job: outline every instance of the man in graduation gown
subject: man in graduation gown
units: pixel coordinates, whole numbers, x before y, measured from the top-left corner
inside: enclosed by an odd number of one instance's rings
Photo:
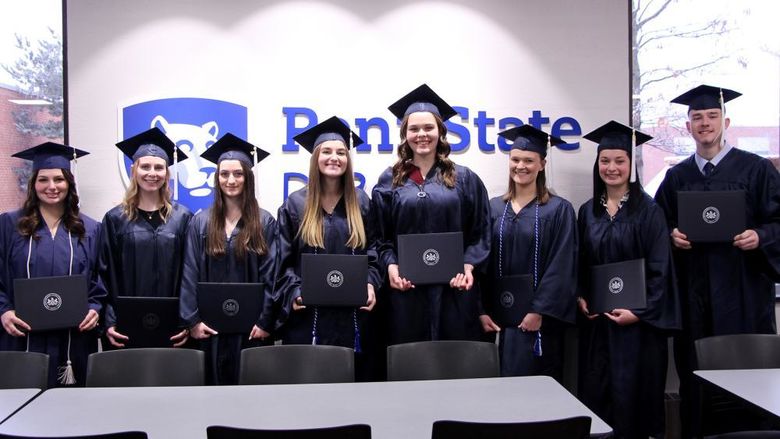
[[[709,336],[745,333],[776,333],[774,284],[780,271],[780,176],[770,161],[759,156],[733,147],[725,142],[723,135],[730,122],[725,116],[725,103],[741,94],[735,91],[702,85],[671,101],[689,106],[686,126],[696,143],[696,153],[669,170],[656,195],[656,201],[664,210],[674,248],[674,256],[684,311],[683,334],[675,340],[675,358],[681,383],[683,434],[689,434],[689,419],[695,427],[698,423],[691,399],[697,393],[691,372],[696,369],[694,340]],[[746,195],[746,230],[734,237],[733,242],[719,243],[691,243],[678,228],[677,195],[678,191],[730,191],[743,190]]]

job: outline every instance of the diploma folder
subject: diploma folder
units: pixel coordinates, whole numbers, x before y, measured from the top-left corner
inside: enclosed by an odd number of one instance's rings
[[[678,230],[687,236],[687,240],[691,242],[732,242],[735,236],[746,230],[746,193],[740,189],[733,191],[678,191]]]
[[[169,338],[181,331],[179,313],[179,297],[118,296],[116,300],[115,310],[117,322],[117,331],[130,338],[125,344],[127,348],[153,347],[172,347],[173,343]]]
[[[492,317],[497,324],[502,327],[517,327],[531,310],[531,303],[534,295],[532,274],[516,275],[502,277],[495,280],[495,285],[493,309],[493,313]]]
[[[301,254],[302,276],[301,295],[304,305],[321,306],[342,306],[355,307],[366,306],[367,301],[368,257],[364,255],[320,254]]]
[[[645,264],[644,259],[637,259],[620,262],[591,266],[591,296],[588,302],[588,309],[591,314],[610,312],[617,308],[632,310],[646,308]]]
[[[445,233],[415,234],[398,235],[398,256],[400,276],[410,281],[415,285],[438,284],[449,284],[450,280],[458,273],[462,273],[464,269],[463,241],[462,232],[449,232]]]
[[[219,333],[242,333],[249,334],[259,318],[261,313],[265,286],[261,283],[221,283],[199,282],[197,295],[199,316],[204,323]]]
[[[33,332],[39,331],[70,328],[75,328],[83,321],[88,312],[88,284],[86,275],[76,275],[72,276],[63,276],[14,279],[14,302],[16,315],[30,325]]]

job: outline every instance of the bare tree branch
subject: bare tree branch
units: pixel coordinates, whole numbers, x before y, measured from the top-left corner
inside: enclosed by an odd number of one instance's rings
[[[651,16],[644,19],[640,18],[636,25],[639,27],[644,26],[648,22],[654,19],[660,15],[668,6],[673,0],[665,0],[664,2]],[[646,8],[642,15],[643,15],[647,8]]]
[[[640,88],[641,89],[651,84],[663,81],[669,79],[677,77],[683,75],[687,72],[703,68],[716,63],[722,60],[729,58],[729,55],[723,55],[717,58],[701,64],[682,69],[678,69],[667,75],[662,77],[649,80],[643,83]]]

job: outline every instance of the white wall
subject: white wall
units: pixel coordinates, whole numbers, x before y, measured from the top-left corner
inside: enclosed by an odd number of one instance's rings
[[[507,178],[506,153],[481,151],[477,143],[478,130],[473,124],[479,110],[496,119],[514,116],[526,122],[534,109],[551,119],[541,127],[548,132],[557,119],[570,116],[579,122],[583,134],[612,118],[626,123],[629,115],[628,3],[611,0],[522,2],[513,0],[459,1],[367,1],[347,0],[273,1],[235,0],[220,2],[205,0],[71,0],[67,2],[67,67],[69,143],[93,152],[78,163],[83,211],[98,218],[122,197],[123,189],[114,142],[134,133],[122,133],[118,112],[126,104],[162,98],[199,97],[235,102],[248,107],[248,139],[273,155],[259,165],[261,205],[274,213],[282,201],[282,171],[307,173],[309,153],[281,153],[288,134],[282,107],[309,107],[323,120],[335,113],[351,123],[357,118],[382,117],[390,123],[390,144],[398,143],[398,129],[386,106],[419,84],[426,82],[451,104],[469,108],[469,122],[456,117],[452,121],[469,128],[472,142],[466,151],[452,155],[454,160],[475,170],[483,178],[492,197],[504,192]],[[578,151],[552,153],[553,183],[558,192],[578,206],[589,197],[595,146],[584,139]],[[356,154],[356,170],[366,175],[369,190],[381,171],[395,160],[395,152],[376,152],[379,134],[375,129],[367,135],[373,151]],[[496,144],[497,122],[485,129],[486,141]],[[563,137],[569,142],[581,141],[577,135]]]

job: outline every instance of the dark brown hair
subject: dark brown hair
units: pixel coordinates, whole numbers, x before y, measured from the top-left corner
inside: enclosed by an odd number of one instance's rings
[[[456,179],[455,170],[455,165],[448,157],[451,151],[450,145],[446,139],[447,129],[443,121],[438,115],[432,113],[435,119],[439,134],[436,151],[436,156],[437,162],[442,172],[442,179],[445,185],[449,188],[454,188]],[[403,185],[409,174],[412,170],[413,151],[409,145],[406,137],[409,115],[406,115],[403,119],[400,129],[400,134],[401,142],[397,149],[398,161],[392,166],[393,180],[393,187],[398,187]]]
[[[43,221],[39,211],[40,201],[38,198],[35,187],[35,183],[40,170],[35,170],[28,181],[27,196],[22,209],[22,215],[17,224],[17,228],[20,234],[26,238],[31,236],[37,241],[40,237],[34,233]],[[68,192],[64,200],[64,212],[61,221],[66,230],[77,236],[80,239],[84,238],[85,232],[85,228],[83,222],[79,216],[79,199],[76,188],[75,180],[70,170],[61,168],[62,173],[68,185]]]

